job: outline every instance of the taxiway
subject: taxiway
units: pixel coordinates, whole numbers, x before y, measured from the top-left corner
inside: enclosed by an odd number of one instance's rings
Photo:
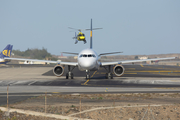
[[[125,74],[121,77],[114,77],[114,79],[105,79],[105,75],[106,71],[103,68],[98,71],[91,71],[91,79],[85,80],[85,72],[82,72],[77,69],[74,69],[74,79],[65,79],[65,76],[59,77],[54,76],[52,70],[54,65],[6,65],[0,67],[0,101],[1,105],[6,103],[7,86],[9,86],[9,99],[10,103],[13,103],[24,100],[33,96],[38,96],[46,92],[49,94],[71,94],[78,93],[82,94],[93,93],[97,94],[100,93],[112,93],[110,94],[117,93],[165,93],[169,92],[171,93],[175,92],[180,92],[180,66],[169,66],[147,65],[124,65],[125,69]]]

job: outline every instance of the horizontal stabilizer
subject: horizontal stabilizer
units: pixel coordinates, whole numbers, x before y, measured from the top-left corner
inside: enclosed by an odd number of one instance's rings
[[[97,30],[102,29],[104,28],[92,28],[92,29],[93,30]],[[89,29],[84,29],[87,30],[91,30]]]

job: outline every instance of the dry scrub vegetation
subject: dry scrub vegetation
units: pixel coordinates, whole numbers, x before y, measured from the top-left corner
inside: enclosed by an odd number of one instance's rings
[[[102,120],[148,120],[146,119],[153,120],[180,120],[180,93],[133,93],[131,94],[75,94],[66,94],[68,95],[60,94],[47,94],[46,105],[46,112],[49,113],[59,115],[76,117],[89,119]],[[10,108],[29,110],[40,112],[45,112],[45,97],[46,96],[42,95],[37,97],[33,97],[21,102],[10,105]],[[9,119],[12,120],[22,120],[26,119],[35,120],[42,120],[46,119],[50,120],[55,118],[49,118],[33,116],[29,116],[21,114],[15,113],[11,113]],[[0,112],[0,116],[3,120],[7,119],[4,112]]]

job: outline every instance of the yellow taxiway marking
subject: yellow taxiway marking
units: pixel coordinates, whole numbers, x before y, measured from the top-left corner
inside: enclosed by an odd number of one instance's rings
[[[87,82],[89,82],[89,78],[84,84],[81,85],[87,85]]]
[[[89,79],[83,84],[81,85],[87,85],[87,83],[88,83],[90,79]],[[97,71],[95,71],[91,77],[93,77]]]
[[[141,64],[140,63],[141,67],[145,67]]]
[[[123,73],[126,74],[138,74],[136,73]]]
[[[135,70],[135,68],[126,68],[126,70]]]
[[[100,74],[107,74],[105,72],[101,72]]]
[[[130,70],[128,71],[129,70],[125,71],[124,75],[125,74],[131,74],[144,73],[157,73],[155,74],[159,73],[160,74],[164,73],[168,74],[166,73],[171,74],[180,74],[180,71],[174,70],[176,71],[172,71],[160,70],[152,71],[154,70],[146,71],[148,70],[144,71],[135,71],[137,70],[133,71]],[[107,73],[103,72],[97,72],[96,74],[103,74],[103,75]],[[94,75],[96,73],[92,74]],[[113,74],[114,74],[114,73],[113,72]]]
[[[134,72],[137,72],[135,71],[130,71],[128,72],[123,73],[126,74],[138,74]],[[107,74],[105,72],[101,72],[101,73],[98,72],[97,74],[104,74],[102,75]],[[113,72],[112,74],[114,74]],[[130,73],[131,72],[133,73]]]
[[[180,73],[151,73],[153,74],[166,75],[171,75],[180,76]]]
[[[127,72],[158,72],[158,73],[162,72],[166,72],[173,73],[174,72],[179,73],[180,71],[154,71],[150,70],[152,71],[124,71]]]
[[[163,70],[161,69],[165,70],[169,69],[174,70],[178,70],[180,68],[172,68],[160,67],[153,67],[149,65],[147,66],[147,65],[143,67],[150,68],[160,69]]]

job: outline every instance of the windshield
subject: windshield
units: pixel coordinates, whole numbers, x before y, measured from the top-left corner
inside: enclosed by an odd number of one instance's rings
[[[82,54],[78,57],[97,57],[93,54]]]

